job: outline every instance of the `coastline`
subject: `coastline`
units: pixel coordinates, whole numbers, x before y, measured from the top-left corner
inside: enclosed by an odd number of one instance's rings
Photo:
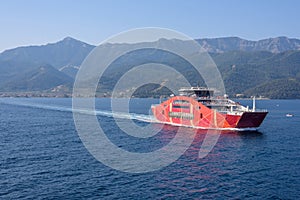
[[[0,92],[0,98],[70,98],[74,97],[72,93],[71,92],[63,93],[47,92],[35,91],[32,91],[28,92]],[[100,94],[96,94],[96,96],[77,96],[75,97],[88,98],[94,97],[99,98],[111,98],[111,95],[107,95],[102,93]],[[256,100],[272,100],[276,99],[287,100],[294,100],[298,98],[273,98],[275,99],[264,97],[256,97]],[[151,96],[147,97],[141,96],[134,96],[130,97],[124,96],[121,95],[116,98],[146,98],[159,99],[159,97]],[[246,97],[240,98],[232,97],[232,99],[239,100],[252,100],[254,99],[250,97]]]

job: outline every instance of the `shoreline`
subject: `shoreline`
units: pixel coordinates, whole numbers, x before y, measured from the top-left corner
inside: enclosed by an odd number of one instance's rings
[[[50,95],[46,94],[28,95],[4,95],[0,93],[0,99],[5,98],[71,98],[69,99],[73,98],[72,94],[62,94]],[[273,98],[275,99],[269,98],[256,98],[257,101],[264,100],[300,100],[299,98]],[[129,98],[134,99],[158,99],[160,98],[152,97],[138,97],[134,96],[136,97],[115,97],[119,99],[125,98],[125,99]],[[233,98],[235,97],[231,98],[237,100],[247,100],[251,101],[254,99],[252,98]],[[94,96],[78,96],[75,98],[94,98]],[[110,96],[95,96],[95,98],[113,98]]]

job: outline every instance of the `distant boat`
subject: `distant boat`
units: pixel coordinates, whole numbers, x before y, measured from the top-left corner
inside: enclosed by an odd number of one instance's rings
[[[295,115],[288,113],[287,112],[286,117],[293,117]]]

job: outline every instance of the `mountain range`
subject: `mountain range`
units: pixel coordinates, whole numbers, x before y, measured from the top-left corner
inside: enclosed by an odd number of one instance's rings
[[[266,51],[274,53],[278,53],[291,50],[300,50],[300,40],[298,39],[293,39],[285,37],[282,37],[270,38],[257,41],[252,41],[243,39],[236,37],[226,37],[224,38],[202,39],[197,39],[196,41],[206,50],[211,53],[222,53],[230,51]]]
[[[222,75],[228,95],[242,94],[246,96],[263,96],[271,98],[300,98],[300,40],[283,37],[272,38],[256,41],[245,40],[237,37],[228,37],[224,38],[204,39],[196,40],[202,47],[208,51],[218,67]],[[70,93],[75,76],[84,58],[96,47],[94,46],[69,37],[58,42],[39,46],[33,46],[19,47],[5,51],[0,54],[0,92],[5,93],[36,92],[59,92],[62,87],[64,89],[60,92]],[[101,87],[106,94],[112,89],[113,83],[120,75],[125,68],[120,67],[112,69],[100,82]],[[115,66],[125,66],[134,60],[130,56],[117,62]],[[152,59],[162,58],[175,62],[169,55],[155,54]],[[154,92],[158,88],[149,87],[152,91],[143,91],[139,96],[146,93],[150,96],[154,96]],[[141,59],[146,55],[141,54]]]

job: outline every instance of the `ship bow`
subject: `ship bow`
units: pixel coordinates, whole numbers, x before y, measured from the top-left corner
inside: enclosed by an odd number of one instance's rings
[[[236,127],[239,128],[258,128],[261,124],[265,118],[268,112],[247,112],[243,113],[239,121],[238,122]]]

